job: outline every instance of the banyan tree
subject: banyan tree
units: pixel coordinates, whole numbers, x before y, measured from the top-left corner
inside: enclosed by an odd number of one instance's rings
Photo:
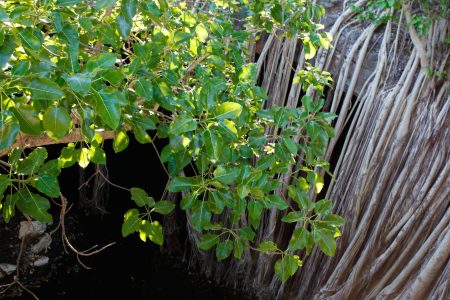
[[[240,261],[232,260],[217,264],[214,254],[201,252],[192,247],[191,262],[201,265],[209,275],[218,280],[256,292],[261,299],[446,299],[450,296],[449,282],[450,232],[450,186],[448,178],[450,174],[450,101],[449,94],[450,82],[447,76],[449,65],[449,20],[438,16],[431,20],[427,32],[420,35],[411,20],[413,15],[421,12],[427,1],[405,1],[395,13],[396,18],[390,18],[384,23],[357,20],[358,7],[366,8],[370,1],[321,1],[328,11],[322,21],[333,38],[333,47],[327,50],[321,49],[310,66],[331,72],[334,82],[333,87],[326,92],[326,108],[339,116],[335,122],[336,137],[329,142],[325,157],[332,163],[334,179],[325,187],[327,196],[335,201],[334,211],[346,219],[334,258],[329,258],[316,249],[304,262],[298,273],[286,283],[281,284],[273,274],[274,258],[258,254],[248,254]],[[292,84],[293,78],[306,67],[305,52],[297,39],[280,38],[274,33],[265,37],[253,51],[261,85],[270,96],[266,106],[277,105],[296,107],[303,92],[300,84]],[[270,211],[263,216],[263,227],[256,237],[261,240],[272,239],[278,243],[287,244],[291,228],[274,223],[280,211]],[[198,237],[191,229],[191,242]],[[314,91],[308,89],[307,94],[318,97]],[[293,178],[281,178],[288,183]]]

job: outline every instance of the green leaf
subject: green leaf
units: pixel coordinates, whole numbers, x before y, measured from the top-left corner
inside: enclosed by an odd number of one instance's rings
[[[304,215],[302,212],[296,211],[294,212],[290,212],[285,216],[282,218],[282,222],[291,223],[299,222],[299,221],[303,220],[305,216]]]
[[[3,217],[6,223],[9,223],[10,219],[15,215],[15,205],[18,198],[16,194],[8,194],[5,201],[2,209],[3,215]]]
[[[25,133],[31,135],[37,135],[41,134],[42,127],[41,125],[41,121],[38,114],[33,107],[28,105],[23,104],[16,108],[11,109],[19,122],[20,126],[20,130]]]
[[[20,130],[20,126],[18,121],[17,120],[12,114],[11,112],[7,111],[1,111],[0,114],[0,149],[4,149],[12,145],[16,139],[16,137]]]
[[[95,9],[98,10],[105,8],[113,7],[117,1],[118,0],[96,0],[94,4]]]
[[[307,123],[305,127],[308,134],[312,141],[316,140],[319,135],[320,135],[321,129],[320,125],[316,122],[315,121],[311,121]]]
[[[43,116],[43,127],[49,137],[55,140],[58,140],[67,135],[71,127],[71,119],[69,115],[65,109],[60,107],[52,106],[47,108]]]
[[[219,243],[219,235],[215,234],[211,234],[207,233],[207,234],[202,235],[198,241],[197,240],[197,245],[200,249],[204,250],[208,250],[212,248],[214,246]]]
[[[215,161],[219,160],[221,152],[222,152],[221,146],[219,140],[219,135],[215,132],[212,130],[205,130],[203,136],[206,149],[206,152],[210,159]]]
[[[247,185],[243,184],[239,184],[236,189],[238,197],[241,199],[244,199],[250,192],[250,187]]]
[[[330,213],[333,205],[332,201],[327,199],[324,199],[316,202],[314,210],[317,215],[324,215]]]
[[[191,208],[194,204],[196,199],[190,194],[186,194],[188,195],[184,196],[180,203],[180,207],[182,210],[186,210]]]
[[[313,232],[313,237],[315,242],[319,244],[320,249],[325,255],[330,256],[334,256],[335,254],[336,246],[336,242],[334,238],[333,239],[333,234],[325,230],[314,229]]]
[[[161,225],[158,221],[148,222],[144,221],[140,226],[140,233],[142,232],[153,242],[158,245],[162,246],[164,242],[164,240],[163,229]]]
[[[155,202],[153,198],[148,196],[148,195],[143,189],[134,187],[130,189],[131,195],[131,199],[135,201],[136,205],[139,207],[147,206],[149,207],[153,207],[155,204]]]
[[[2,69],[6,64],[9,60],[11,56],[14,51],[15,47],[15,43],[13,38],[9,35],[7,35],[3,43],[0,47],[0,69]]]
[[[57,0],[56,3],[57,5],[66,6],[73,6],[78,4],[81,3],[81,0]]]
[[[257,229],[259,227],[261,219],[261,215],[264,207],[263,206],[260,201],[251,200],[248,204],[248,208],[250,224],[251,224],[253,228]]]
[[[106,164],[106,154],[102,148],[98,146],[91,146],[88,153],[90,161],[96,164]]]
[[[166,215],[170,213],[174,210],[175,206],[176,205],[171,202],[166,200],[161,200],[157,202],[156,203],[153,209],[153,211],[154,211],[163,215]]]
[[[258,249],[258,251],[261,251],[262,253],[269,254],[269,253],[277,251],[278,247],[277,246],[274,242],[270,241],[266,241],[268,242],[263,242],[259,244]]]
[[[66,79],[67,82],[71,90],[75,92],[79,93],[84,96],[88,94],[91,87],[92,82],[90,78],[83,74],[74,74]]]
[[[17,197],[16,204],[19,210],[24,213],[30,216],[36,220],[46,223],[52,222],[52,215],[46,211],[50,208],[50,204],[49,200],[31,192],[27,188],[23,188],[13,195],[13,197]]]
[[[175,117],[174,121],[170,124],[169,131],[170,134],[175,135],[179,135],[186,132],[194,131],[197,127],[197,122],[196,120],[185,115],[180,115],[176,117]]]
[[[205,42],[208,37],[208,32],[206,28],[203,24],[202,25],[201,23],[196,26],[195,31],[197,37],[200,42]]]
[[[180,177],[176,176],[171,179],[171,180],[168,186],[168,190],[171,192],[178,192],[187,190],[191,189],[196,182],[195,178],[189,177]]]
[[[11,73],[12,75],[17,76],[22,76],[26,74],[29,71],[30,67],[30,62],[28,61],[20,61],[18,62],[12,66]]]
[[[129,142],[129,138],[126,132],[127,131],[118,131],[115,136],[113,142],[113,149],[115,153],[118,153],[124,150],[128,147]]]
[[[31,99],[36,100],[58,100],[66,95],[64,93],[58,84],[49,79],[45,78],[37,78],[32,80],[32,81],[28,88],[31,92]]]
[[[220,165],[214,170],[213,175],[214,173],[214,179],[219,181],[224,184],[231,184],[236,180],[239,175],[240,171],[239,168],[235,168],[229,167],[226,168],[221,165]]]
[[[26,175],[31,175],[37,172],[42,165],[48,156],[46,148],[39,147],[35,149],[26,157],[26,158],[18,162],[17,171],[18,173]]]
[[[197,201],[194,205],[192,209],[192,213],[190,215],[192,223],[195,229],[199,232],[201,232],[205,226],[209,225],[210,223],[211,215],[212,215],[209,209],[209,207],[206,201]]]
[[[74,144],[70,144],[66,147],[65,147],[61,150],[61,154],[59,158],[58,159],[58,166],[61,168],[66,168],[70,167],[76,163],[80,155],[80,149],[76,149],[74,148]]]
[[[328,215],[321,220],[321,222],[325,223],[329,225],[336,226],[341,226],[345,225],[345,219],[338,215],[332,214],[330,215]]]
[[[116,19],[116,22],[118,29],[120,35],[124,40],[127,39],[131,32],[132,26],[133,25],[132,20],[128,18],[122,14],[119,14]]]
[[[314,103],[311,97],[307,95],[306,95],[302,97],[301,101],[305,110],[308,114],[312,112],[314,112]]]
[[[138,79],[135,84],[135,89],[138,96],[147,101],[151,101],[153,98],[153,88],[152,84],[148,81],[144,79],[140,78],[142,79]]]
[[[59,197],[60,193],[60,187],[57,178],[53,176],[43,175],[36,178],[35,179],[35,185],[38,191],[39,191],[50,197],[54,198]]]
[[[302,262],[297,255],[291,255],[287,254],[289,255],[285,255],[275,263],[275,273],[278,278],[283,282],[284,282],[290,278],[288,277],[290,277],[295,274],[298,269],[302,264]]]
[[[293,251],[300,250],[298,249],[303,249],[307,246],[309,233],[307,229],[300,227],[301,228],[296,228],[293,233],[289,242],[288,248]]]
[[[115,94],[111,94],[101,90],[101,91],[93,93],[93,100],[95,108],[95,112],[99,115],[103,122],[107,125],[112,129],[116,129],[120,124],[121,112],[119,101]]]
[[[265,202],[269,204],[270,206],[269,208],[273,206],[280,210],[284,210],[288,208],[289,207],[285,199],[284,199],[278,195],[269,195],[265,200]]]
[[[233,249],[233,241],[229,239],[228,239],[223,242],[221,242],[217,245],[216,250],[216,256],[219,262],[227,258],[231,253]]]
[[[289,138],[283,138],[282,142],[283,142],[284,145],[288,150],[291,154],[296,155],[298,150],[297,148],[297,144]]]
[[[102,53],[97,56],[92,58],[88,61],[86,66],[86,70],[91,73],[95,73],[113,67],[116,61],[116,56],[112,53]]]
[[[42,33],[39,29],[33,28],[35,29],[29,28],[22,28],[16,32],[19,36],[22,42],[22,46],[23,46],[37,52],[40,50],[44,39]]]
[[[125,237],[132,233],[136,232],[140,229],[141,221],[142,221],[139,216],[139,211],[134,208],[127,211],[124,216],[124,221],[122,225],[122,236]]]
[[[276,161],[276,157],[273,155],[267,155],[263,156],[258,160],[256,165],[258,169],[263,170],[264,170],[272,166],[273,166]]]
[[[80,167],[84,169],[85,168],[89,165],[90,161],[89,149],[87,148],[81,148],[79,154],[79,156],[77,160]]]
[[[239,117],[242,111],[242,107],[239,103],[233,102],[224,102],[217,107],[215,114],[216,114],[216,118],[220,120],[227,119],[235,119]]]
[[[3,195],[5,191],[10,184],[12,184],[12,182],[9,176],[5,175],[0,175],[0,200],[4,199],[3,198]]]

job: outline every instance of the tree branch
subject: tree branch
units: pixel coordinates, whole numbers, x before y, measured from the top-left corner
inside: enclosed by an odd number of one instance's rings
[[[82,141],[84,138],[79,128],[69,134],[58,140],[54,140],[46,135],[33,136],[21,134],[20,133],[16,140],[10,147],[0,150],[0,157],[7,155],[11,150],[17,147],[26,148],[30,148],[49,145],[58,144],[65,144],[73,142]],[[97,132],[102,136],[104,140],[112,139],[116,136],[114,131],[101,131]]]
[[[418,35],[417,31],[412,23],[411,10],[411,5],[408,3],[404,3],[402,6],[405,17],[409,31],[410,36],[414,46],[420,59],[421,67],[424,71],[428,70],[429,66],[429,65],[426,52],[426,47],[423,42]]]

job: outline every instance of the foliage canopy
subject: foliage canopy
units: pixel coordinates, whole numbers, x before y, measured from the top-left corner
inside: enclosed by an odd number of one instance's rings
[[[42,222],[52,222],[49,199],[61,196],[58,177],[62,170],[77,164],[84,169],[90,164],[106,164],[107,158],[102,147],[106,132],[113,132],[113,146],[115,153],[127,149],[130,133],[142,144],[153,143],[155,139],[166,139],[167,143],[159,155],[169,177],[168,191],[182,193],[180,208],[186,212],[193,227],[200,235],[198,248],[207,250],[215,247],[217,258],[222,261],[231,255],[239,259],[247,249],[282,255],[275,265],[276,275],[284,281],[294,274],[302,262],[296,254],[301,249],[308,255],[316,244],[326,255],[333,256],[343,219],[333,213],[331,199],[311,201],[311,195],[320,193],[324,183],[321,170],[328,172],[328,163],[321,158],[329,138],[335,136],[329,122],[336,116],[321,111],[324,100],[315,101],[305,94],[300,108],[265,107],[266,93],[256,85],[256,65],[247,61],[248,46],[264,31],[277,32],[280,37],[300,38],[305,46],[305,58],[312,59],[319,47],[328,47],[331,38],[314,20],[323,15],[324,9],[307,1],[277,0],[208,1],[204,2],[135,0],[58,0],[12,1],[0,2],[0,149],[10,150],[0,177],[0,208],[4,219],[7,223],[18,211]],[[122,230],[123,237],[137,232],[143,241],[149,240],[161,246],[164,241],[163,226],[152,218],[153,214],[169,214],[176,207],[171,201],[153,199],[143,188],[133,187],[128,190],[137,207],[126,211]],[[285,250],[269,241],[256,245],[252,244],[264,213],[274,209],[287,211],[281,222],[294,223],[292,236]],[[45,136],[57,141],[74,136],[62,150],[59,158],[48,160],[45,147],[37,147],[30,152],[12,145],[24,135],[39,139]],[[321,92],[331,80],[328,73],[312,68],[301,71],[294,82]],[[280,186],[280,176],[293,176],[292,184]],[[218,216],[226,216],[226,222],[218,222]]]

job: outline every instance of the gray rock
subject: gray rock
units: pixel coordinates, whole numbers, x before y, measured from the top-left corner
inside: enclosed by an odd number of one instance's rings
[[[0,279],[6,276],[4,274],[9,275],[16,271],[16,265],[14,265],[6,263],[2,263],[1,265],[0,263]]]
[[[21,239],[25,237],[35,237],[40,235],[44,233],[46,229],[46,224],[38,221],[21,221],[20,224],[19,235],[19,239]]]
[[[45,234],[40,238],[38,242],[31,247],[31,249],[32,253],[36,254],[41,252],[49,247],[52,241],[52,240],[51,236],[47,233],[43,233]]]
[[[33,266],[38,267],[40,267],[48,264],[49,262],[49,257],[45,256],[42,256],[40,257],[33,262]]]

